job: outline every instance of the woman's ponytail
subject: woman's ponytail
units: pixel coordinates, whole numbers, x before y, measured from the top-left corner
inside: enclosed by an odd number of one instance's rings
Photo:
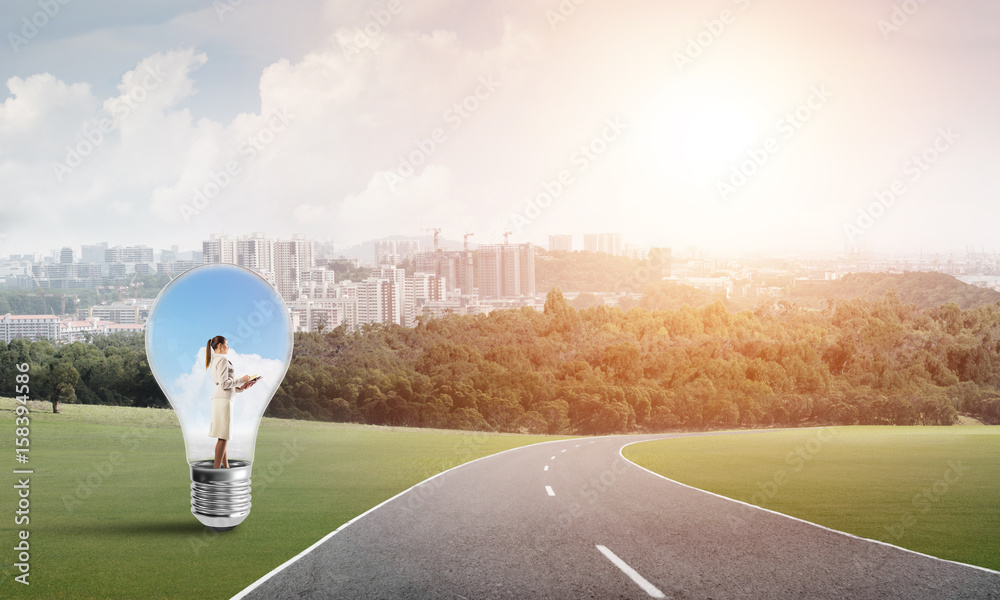
[[[209,339],[206,346],[206,369],[209,368],[211,361],[211,351],[218,347],[221,344],[227,341],[224,336],[219,335]]]

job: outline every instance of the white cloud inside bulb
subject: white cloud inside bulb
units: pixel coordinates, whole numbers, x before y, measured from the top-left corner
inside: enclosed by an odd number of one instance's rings
[[[263,378],[251,388],[235,395],[229,446],[227,452],[230,459],[252,459],[257,428],[262,414],[283,377],[285,369],[281,360],[266,359],[257,354],[240,354],[231,349],[226,355],[233,365],[236,378],[246,374],[260,374]],[[208,435],[215,384],[210,372],[205,368],[205,347],[191,353],[192,363],[190,369],[169,384],[166,391],[182,425],[192,459],[209,458],[213,456],[215,440]]]

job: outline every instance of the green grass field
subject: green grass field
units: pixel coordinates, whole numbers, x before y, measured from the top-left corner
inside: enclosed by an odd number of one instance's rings
[[[794,430],[683,438],[642,443],[627,447],[623,455],[644,467],[682,483],[864,537],[879,540],[938,557],[1000,570],[1000,427],[970,426],[966,427],[838,427],[821,430]]]
[[[406,429],[267,419],[260,426],[253,475],[253,507],[246,521],[231,532],[215,533],[203,528],[190,512],[190,480],[181,433],[173,411],[102,406],[62,405],[60,415],[52,415],[49,403],[32,402],[30,516],[30,587],[14,582],[15,542],[15,480],[13,400],[0,398],[0,455],[5,463],[0,508],[0,541],[4,579],[0,584],[0,598],[228,598],[347,521],[414,484],[457,464],[518,446],[557,438]],[[285,453],[286,463],[279,460],[287,442],[297,451]]]

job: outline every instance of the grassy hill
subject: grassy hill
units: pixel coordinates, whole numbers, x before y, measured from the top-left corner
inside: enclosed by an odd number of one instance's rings
[[[842,427],[807,430],[762,432],[751,435],[695,437],[639,443],[624,449],[625,457],[664,476],[695,487],[836,529],[958,562],[1000,570],[1000,514],[996,509],[996,499],[1000,493],[1000,428],[971,426],[967,427]]]
[[[540,253],[536,258],[535,265],[536,289],[543,294],[556,286],[565,292],[582,292],[639,291],[639,289],[630,290],[625,288],[624,282],[633,281],[635,273],[641,269],[643,262],[633,259],[600,253],[551,251]]]
[[[425,479],[461,463],[507,449],[556,438],[552,437],[422,430],[263,418],[258,437],[252,479],[252,510],[245,522],[232,531],[220,533],[205,529],[190,512],[190,481],[181,431],[173,410],[114,406],[64,405],[61,414],[52,414],[48,403],[31,401],[31,425],[30,482],[30,586],[14,582],[13,560],[4,561],[0,597],[49,600],[87,598],[228,598],[352,518]],[[21,525],[15,525],[14,475],[7,471],[0,508],[7,517],[0,526],[0,538],[7,547],[9,560]],[[0,427],[9,434],[0,437],[0,451],[13,464],[14,400],[0,397]]]
[[[909,272],[901,274],[873,273],[851,273],[834,282],[818,284],[799,284],[794,288],[788,290],[787,298],[799,304],[816,305],[824,304],[827,299],[871,298],[881,296],[890,291],[895,291],[903,304],[914,304],[921,308],[931,308],[954,302],[964,309],[1000,302],[1000,292],[969,285],[949,275],[941,273]]]

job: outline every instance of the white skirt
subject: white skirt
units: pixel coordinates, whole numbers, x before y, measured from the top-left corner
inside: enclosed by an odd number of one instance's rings
[[[212,399],[212,409],[209,433],[210,437],[227,440],[230,438],[230,432],[232,416],[232,399],[222,398],[217,397]]]

